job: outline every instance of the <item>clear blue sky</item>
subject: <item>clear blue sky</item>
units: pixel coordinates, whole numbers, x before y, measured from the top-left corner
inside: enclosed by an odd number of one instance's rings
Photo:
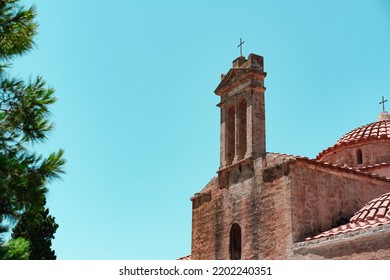
[[[239,54],[238,43],[240,38],[245,39],[243,54],[256,53],[265,58],[266,83],[266,122],[268,151],[315,157],[318,152],[332,145],[345,133],[361,125],[375,121],[382,108],[378,103],[383,95],[390,99],[390,2],[385,0],[365,1],[245,1],[176,1],[24,0],[25,5],[37,4],[39,27],[35,50],[15,61],[13,72],[21,77],[40,75],[55,89],[58,102],[51,108],[56,128],[46,143],[35,148],[45,154],[63,147],[68,162],[63,180],[51,183],[48,198],[50,211],[60,225],[53,245],[59,259],[173,259],[191,253],[191,196],[203,188],[219,168],[219,109],[215,106],[219,101],[213,92],[220,80],[220,74],[228,71],[232,62]]]

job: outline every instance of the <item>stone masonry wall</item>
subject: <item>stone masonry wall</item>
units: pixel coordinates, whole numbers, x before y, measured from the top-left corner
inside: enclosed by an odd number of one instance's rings
[[[390,183],[377,179],[345,172],[335,168],[328,168],[302,161],[298,161],[291,165],[291,177],[292,183],[291,187],[292,209],[292,226],[293,242],[303,241],[307,237],[312,236],[321,232],[345,223],[366,203],[377,196],[390,191]]]
[[[219,214],[215,212],[216,202],[212,201],[219,189],[218,182],[218,178],[213,178],[201,192],[196,194],[191,198],[192,202],[192,259],[199,260],[211,259],[215,258],[215,247],[216,249],[215,230],[216,218]]]
[[[288,258],[287,252],[292,244],[291,229],[291,207],[289,165],[280,158],[277,159],[267,155],[267,160],[258,159],[252,165],[237,166],[226,173],[220,174],[220,180],[223,176],[228,183],[220,184],[218,178],[213,179],[200,194],[195,195],[193,200],[192,259],[230,259],[230,230],[233,223],[239,224],[241,228],[242,242],[242,259],[284,259]]]
[[[261,259],[289,259],[290,251],[292,245],[291,196],[291,191],[290,187],[291,183],[290,171],[289,163],[284,161],[285,159],[268,154],[266,163],[263,170],[258,170],[259,175],[261,172],[262,183],[260,184],[261,190],[259,200],[259,206],[261,215],[258,227],[260,238],[260,254]]]
[[[195,195],[193,200],[192,245],[192,259],[230,259],[230,230],[233,223],[239,224],[241,228],[242,244],[242,259],[258,259],[258,252],[259,242],[258,233],[256,227],[259,218],[258,197],[259,188],[256,187],[253,172],[249,165],[241,166],[237,165],[236,168],[231,169],[227,175],[228,184],[219,184],[218,178],[213,179],[205,189],[199,195]],[[211,196],[202,203],[197,202],[204,193],[209,193]]]

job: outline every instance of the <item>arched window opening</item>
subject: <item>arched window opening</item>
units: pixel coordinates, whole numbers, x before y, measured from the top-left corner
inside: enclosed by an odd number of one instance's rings
[[[358,149],[357,152],[357,164],[363,164],[363,157],[361,149]]]
[[[227,163],[228,165],[232,163],[234,159],[235,153],[235,110],[233,106],[228,109],[227,118],[226,134],[227,136]]]
[[[230,232],[230,259],[233,260],[240,260],[241,258],[241,227],[236,223],[232,225]]]
[[[238,107],[238,160],[243,159],[246,153],[247,147],[247,104],[245,100],[242,100]]]

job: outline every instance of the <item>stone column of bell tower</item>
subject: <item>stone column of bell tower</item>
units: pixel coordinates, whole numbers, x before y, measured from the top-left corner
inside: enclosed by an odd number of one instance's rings
[[[221,101],[218,105],[221,109],[221,124],[220,165],[219,172],[246,161],[264,157],[266,153],[264,92],[265,92],[264,81],[266,74],[263,68],[263,57],[255,54],[250,54],[248,58],[241,56],[233,61],[233,66],[226,75],[222,75],[222,80],[214,92],[221,97]]]

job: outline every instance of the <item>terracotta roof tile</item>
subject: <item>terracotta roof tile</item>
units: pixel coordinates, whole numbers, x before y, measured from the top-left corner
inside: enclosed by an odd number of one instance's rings
[[[357,221],[361,222],[359,221],[364,221],[369,212],[367,211],[369,210],[363,210],[365,211],[361,212],[357,220]]]
[[[382,200],[378,200],[374,205],[373,208],[378,209],[380,205],[381,205],[383,201]]]
[[[313,240],[349,232],[365,229],[372,228],[382,225],[390,224],[390,192],[378,197],[367,203],[363,208],[356,212],[354,216],[351,218],[349,223],[340,226],[321,233],[312,237],[305,238],[305,241]]]
[[[371,209],[368,214],[367,213],[366,219],[370,220],[375,218],[375,216],[378,210],[376,209]]]
[[[379,218],[383,218],[385,215],[387,211],[387,208],[386,207],[382,207],[378,209],[377,216]]]
[[[384,200],[381,205],[381,207],[388,207],[390,203],[390,201],[388,200]]]

